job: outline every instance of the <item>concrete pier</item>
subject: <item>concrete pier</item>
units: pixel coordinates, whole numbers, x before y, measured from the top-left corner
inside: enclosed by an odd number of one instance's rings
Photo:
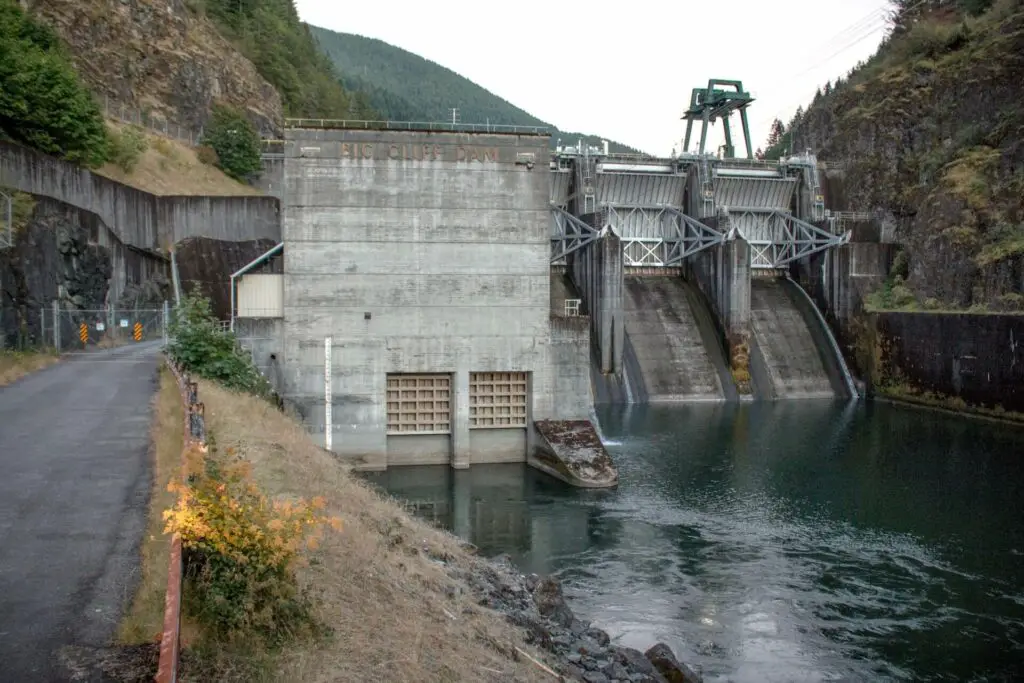
[[[621,239],[611,230],[605,229],[595,242],[570,255],[572,273],[574,281],[581,291],[591,312],[591,332],[600,360],[600,372],[608,374],[621,374],[623,365],[624,331],[623,304],[623,251]]]

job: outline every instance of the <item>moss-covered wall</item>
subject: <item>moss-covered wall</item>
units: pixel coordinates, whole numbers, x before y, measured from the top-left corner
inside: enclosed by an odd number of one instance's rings
[[[859,359],[868,370],[870,389],[874,394],[915,401],[950,409],[980,412],[1024,421],[1024,316],[1018,315],[886,312],[867,315],[858,344]]]

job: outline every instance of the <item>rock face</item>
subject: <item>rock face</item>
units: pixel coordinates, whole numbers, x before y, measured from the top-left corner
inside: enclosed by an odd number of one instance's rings
[[[539,436],[538,442],[530,456],[529,464],[572,485],[587,488],[608,488],[618,484],[618,474],[613,462],[591,422],[587,420],[541,420],[534,423]]]
[[[130,250],[114,240],[111,233],[95,215],[53,200],[43,198],[29,199],[27,195],[17,194],[17,202],[22,205],[24,215],[15,217],[14,246],[0,251],[0,346],[23,348],[52,342],[52,305],[55,300],[68,313],[62,316],[62,339],[71,340],[77,336],[78,311],[103,311],[110,303],[120,308],[160,308],[169,295],[163,261],[152,255]],[[44,340],[42,331],[44,322],[47,332]]]
[[[280,124],[282,113],[281,98],[274,88],[260,76],[255,67],[224,40],[207,20],[190,12],[184,0],[27,0],[28,9],[53,27],[68,46],[76,68],[100,100],[154,112],[172,122],[197,130],[207,124],[214,101],[230,104],[246,112],[263,135],[272,136]]]
[[[908,255],[906,282],[924,307],[966,307],[979,304],[993,310],[1024,310],[1024,111],[1019,94],[1024,72],[1024,6],[1014,2],[996,2],[988,13],[967,21],[947,4],[920,18],[905,34],[894,37],[876,56],[828,94],[815,101],[791,130],[792,150],[814,149],[821,160],[845,162],[845,205],[831,208],[880,212],[896,223],[896,238]]]
[[[484,563],[474,571],[468,572],[449,566],[448,571],[453,577],[468,584],[481,605],[503,613],[508,620],[526,631],[527,641],[550,654],[557,662],[554,668],[569,680],[591,683],[674,683],[679,680],[688,683],[699,683],[702,679],[690,669],[677,661],[667,645],[659,642],[645,654],[633,649],[612,644],[607,633],[577,618],[566,602],[559,584],[556,579],[521,575],[514,567],[506,555]]]
[[[176,245],[176,257],[183,294],[192,292],[198,286],[206,297],[210,298],[214,314],[221,320],[230,319],[230,275],[265,253],[278,243],[273,240],[265,239],[261,240],[231,241],[202,238],[189,238]],[[282,273],[282,260],[277,258],[250,272],[257,273]]]

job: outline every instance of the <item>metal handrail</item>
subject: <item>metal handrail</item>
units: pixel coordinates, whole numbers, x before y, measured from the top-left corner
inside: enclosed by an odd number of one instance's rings
[[[548,135],[552,131],[549,127],[482,123],[468,123],[358,120],[301,118],[285,118],[285,127],[293,128],[380,130],[432,131],[445,132],[475,132],[512,133],[538,135]]]

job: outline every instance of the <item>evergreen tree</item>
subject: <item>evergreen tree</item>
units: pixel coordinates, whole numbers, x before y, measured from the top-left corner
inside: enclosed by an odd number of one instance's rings
[[[241,181],[246,181],[261,171],[260,144],[259,134],[241,112],[224,106],[215,106],[212,120],[204,133],[203,142],[217,153],[217,166],[230,176]]]
[[[777,118],[772,123],[766,145],[770,149],[778,145],[785,133],[785,127],[781,120]]]
[[[105,162],[109,155],[107,133],[100,108],[79,78],[55,34],[47,27],[30,19],[19,6],[10,0],[0,0],[0,137],[10,139],[75,163],[97,166]]]

